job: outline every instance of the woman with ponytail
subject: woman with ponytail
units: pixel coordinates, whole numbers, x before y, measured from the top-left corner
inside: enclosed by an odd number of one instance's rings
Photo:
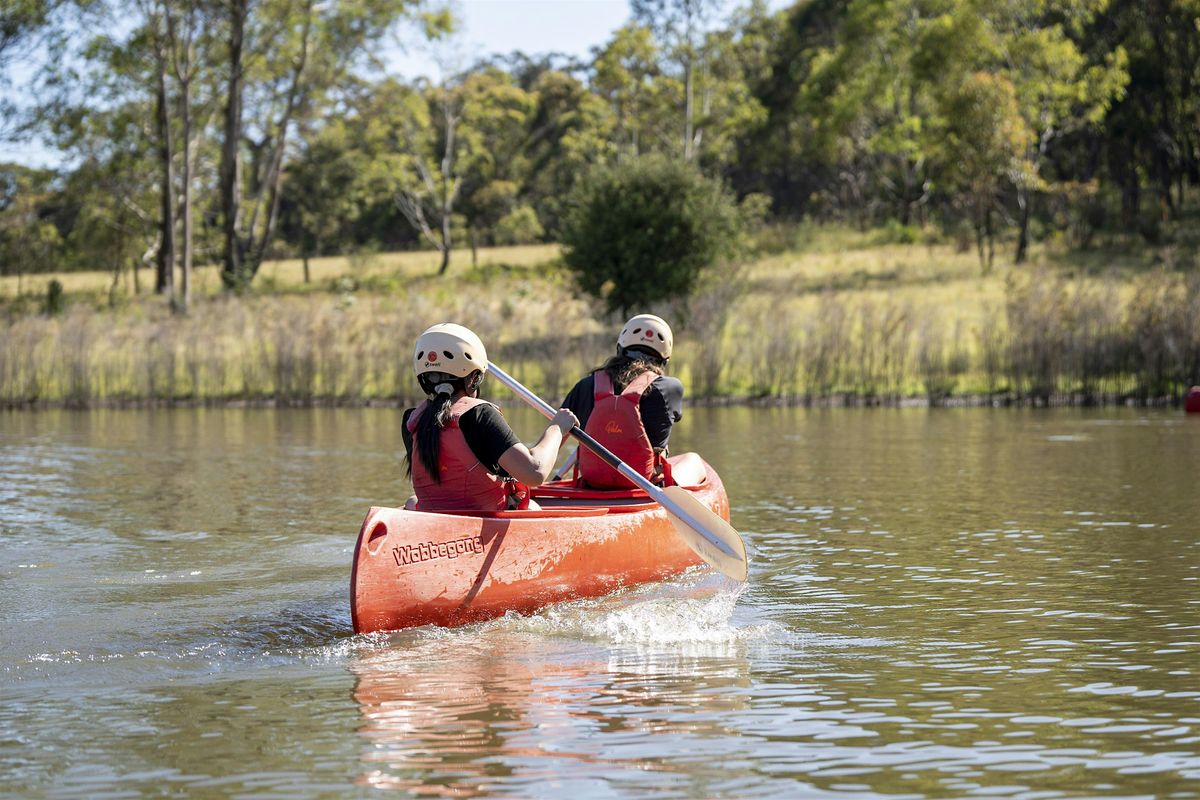
[[[443,323],[429,328],[418,338],[413,358],[417,379],[428,398],[418,406],[405,412],[402,432],[415,495],[408,505],[424,511],[493,511],[519,507],[528,502],[528,489],[547,481],[562,441],[577,421],[572,412],[562,408],[534,445],[528,447],[519,441],[495,405],[479,399],[478,392],[489,363],[482,341],[470,330],[457,324]]]
[[[579,381],[562,403],[577,415],[585,431],[645,478],[660,484],[672,482],[667,461],[668,441],[673,425],[682,418],[683,385],[679,380],[664,374],[672,353],[673,337],[669,324],[655,315],[641,314],[629,319],[618,336],[616,352],[606,363]],[[600,458],[582,447],[579,452],[578,476],[585,485],[600,489],[627,489],[635,486]]]

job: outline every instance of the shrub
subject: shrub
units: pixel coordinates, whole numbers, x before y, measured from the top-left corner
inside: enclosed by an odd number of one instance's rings
[[[54,316],[62,313],[65,307],[64,288],[61,282],[56,279],[52,279],[48,284],[44,307],[45,313],[49,316]]]
[[[566,262],[586,292],[604,299],[610,311],[625,312],[634,307],[643,308],[657,301],[689,296],[702,272],[737,249],[742,220],[733,197],[717,182],[704,177],[693,165],[654,156],[631,160],[615,167],[600,167],[579,182],[571,196],[562,234]]]
[[[494,240],[497,245],[517,245],[534,243],[540,240],[544,235],[544,230],[538,219],[536,211],[527,204],[514,209],[497,221],[494,230]]]

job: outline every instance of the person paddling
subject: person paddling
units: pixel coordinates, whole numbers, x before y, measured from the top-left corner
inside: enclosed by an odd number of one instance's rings
[[[679,380],[664,373],[672,352],[673,338],[669,325],[658,316],[640,313],[628,320],[618,336],[616,354],[574,386],[562,403],[580,419],[585,431],[647,479],[661,484],[670,480],[666,459],[670,434],[674,424],[682,418],[683,385]],[[577,475],[587,486],[603,489],[629,489],[634,485],[588,449],[580,449]]]
[[[412,479],[415,495],[406,506],[424,511],[470,510],[493,511],[529,507],[528,489],[548,480],[562,441],[578,421],[572,412],[562,408],[531,448],[520,442],[495,405],[478,398],[478,390],[488,368],[486,349],[477,335],[459,324],[441,323],[428,328],[415,342],[414,365],[417,379],[428,399],[404,413],[402,434],[406,451],[407,473]]]

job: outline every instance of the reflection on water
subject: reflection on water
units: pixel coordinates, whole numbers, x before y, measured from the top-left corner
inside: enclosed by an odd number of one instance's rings
[[[746,708],[750,681],[744,642],[766,632],[730,628],[731,596],[706,599],[642,600],[626,597],[616,602],[575,603],[532,618],[486,623],[468,631],[395,633],[385,648],[351,662],[367,740],[365,784],[403,789],[416,795],[554,797],[611,784],[657,792],[667,785],[702,786],[694,754],[678,753],[680,746],[692,739],[718,741],[732,734],[725,717]],[[701,640],[685,640],[671,621],[690,616],[686,628],[701,633]]]
[[[74,797],[128,794],[365,796],[387,788],[402,796],[520,797],[1200,796],[1200,419],[1134,410],[690,409],[673,443],[705,454],[721,473],[752,556],[751,580],[735,595],[701,569],[665,584],[459,629],[351,636],[347,596],[352,540],[367,506],[407,496],[400,474],[398,412],[369,410],[205,410],[0,415],[0,673],[0,795]],[[518,409],[506,412],[530,436],[538,420]]]

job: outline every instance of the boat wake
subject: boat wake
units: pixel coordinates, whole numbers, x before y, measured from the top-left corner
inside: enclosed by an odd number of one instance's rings
[[[582,638],[618,645],[713,645],[720,646],[766,639],[774,634],[773,626],[764,624],[740,625],[734,619],[737,603],[745,588],[743,583],[732,589],[723,581],[715,588],[705,581],[699,584],[672,582],[643,586],[601,598],[554,605],[526,618],[512,615],[488,624],[545,635]]]

